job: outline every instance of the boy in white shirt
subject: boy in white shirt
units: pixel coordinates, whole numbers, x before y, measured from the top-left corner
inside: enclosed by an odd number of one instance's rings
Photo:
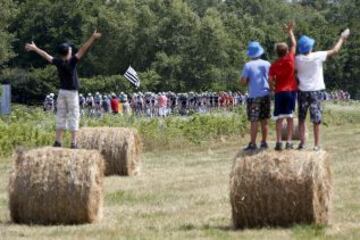
[[[336,55],[340,50],[343,44],[350,35],[349,28],[341,34],[340,38],[332,50],[324,51],[312,52],[315,40],[307,36],[302,36],[298,42],[300,55],[296,56],[295,65],[297,73],[299,93],[298,97],[299,117],[300,139],[299,150],[304,149],[305,141],[305,121],[308,109],[309,110],[314,132],[314,150],[316,151],[320,150],[320,125],[322,121],[322,110],[321,103],[324,99],[324,94],[325,86],[323,72],[323,64],[327,59],[329,57]]]

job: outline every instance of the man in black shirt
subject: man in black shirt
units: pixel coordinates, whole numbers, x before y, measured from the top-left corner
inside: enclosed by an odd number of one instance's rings
[[[101,38],[101,33],[95,31],[92,35],[79,50],[76,54],[72,55],[72,47],[67,43],[60,44],[57,50],[60,58],[55,58],[53,57],[43,50],[37,47],[34,42],[26,44],[25,49],[28,51],[32,51],[36,53],[52,64],[56,66],[57,68],[60,81],[60,88],[57,101],[56,130],[56,139],[54,145],[56,147],[61,147],[62,140],[64,132],[68,128],[72,134],[72,139],[71,148],[77,148],[76,140],[79,127],[80,113],[78,92],[79,88],[79,83],[76,66],[78,62],[87,52],[97,39]]]

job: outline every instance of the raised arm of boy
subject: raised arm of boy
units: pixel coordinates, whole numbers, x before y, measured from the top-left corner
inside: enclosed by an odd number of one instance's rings
[[[25,46],[26,51],[30,52],[31,51],[35,52],[36,53],[46,60],[50,63],[52,63],[53,57],[45,51],[37,47],[35,43],[32,41],[31,43],[27,43]]]
[[[350,31],[349,29],[345,29],[347,30],[343,31],[339,39],[335,45],[332,49],[327,51],[327,56],[330,57],[336,55],[340,50],[343,44],[348,38],[350,35]]]
[[[291,41],[291,45],[290,52],[295,54],[296,52],[297,44],[295,36],[293,30],[294,32],[295,22],[292,21],[290,22],[284,26],[285,31],[287,32],[289,36]]]
[[[89,38],[79,50],[76,54],[76,58],[80,60],[87,52],[95,42],[96,40],[101,38],[102,34],[98,32],[96,29],[90,38]]]

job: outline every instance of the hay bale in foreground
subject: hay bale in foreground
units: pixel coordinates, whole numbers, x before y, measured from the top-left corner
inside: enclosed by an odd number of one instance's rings
[[[292,140],[295,140],[299,141],[300,139],[299,123],[298,119],[294,119],[293,132]],[[284,141],[288,140],[287,139],[287,123],[285,119],[284,122],[281,133],[281,139]],[[305,137],[307,138],[308,136],[308,132],[306,128],[305,133]]]
[[[137,175],[140,171],[140,167],[141,163],[140,159],[140,155],[142,144],[139,135],[135,129],[121,128],[109,128],[103,127],[101,128],[82,128],[78,134],[78,147],[86,149],[96,149],[101,152],[105,160],[105,175],[109,176],[110,175],[133,176]]]
[[[295,151],[287,151],[285,152],[264,152],[250,156],[243,153],[239,157],[235,159],[230,179],[230,196],[232,208],[232,217],[235,228],[249,228],[269,226],[290,226],[294,224],[328,224],[331,195],[331,176],[330,165],[325,152]]]
[[[76,224],[91,223],[100,219],[102,215],[103,195],[102,189],[104,165],[104,161],[99,151],[75,150],[47,147],[26,152],[18,153],[15,158],[15,167],[10,177],[9,188],[9,202],[12,221],[16,223],[33,224]]]

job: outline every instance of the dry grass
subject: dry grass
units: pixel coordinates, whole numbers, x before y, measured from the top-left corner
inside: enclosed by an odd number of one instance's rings
[[[105,160],[105,175],[110,176],[110,175],[133,176],[139,174],[141,161],[140,162],[141,142],[139,135],[135,129],[123,128],[107,128],[103,127],[101,128],[83,128],[79,131],[78,138],[78,147],[86,149],[95,149],[101,152]]]
[[[331,190],[331,178],[330,165],[325,151],[316,152],[310,151],[287,151],[281,152],[269,151],[251,154],[247,154],[241,151],[235,159],[230,179],[230,199],[232,206],[233,223],[236,228],[244,228],[248,227],[255,228],[270,226],[283,226],[287,227],[296,224],[328,224],[329,217]]]
[[[347,239],[360,239],[360,193],[359,189],[360,183],[359,171],[360,167],[360,150],[358,146],[360,139],[359,125],[323,129],[323,145],[332,158],[333,180],[334,188],[333,213],[330,226],[325,228],[313,226],[297,226],[286,229],[268,229],[236,231],[232,229],[228,182],[232,164],[231,160],[242,144],[246,143],[247,139],[231,142],[219,143],[210,149],[187,148],[169,152],[153,152],[144,154],[144,165],[142,175],[136,178],[126,178],[110,177],[105,180],[105,190],[106,194],[103,220],[97,224],[78,226],[64,226],[50,227],[13,225],[9,223],[10,219],[6,189],[6,183],[11,164],[3,158],[0,162],[0,239],[64,239],[124,239],[128,240],[143,239],[151,240],[164,239],[205,239],[224,240],[243,239],[247,240],[260,239],[276,240],[297,239]]]
[[[96,151],[76,150],[53,148],[48,147],[24,152],[20,152],[15,156],[13,169],[10,175],[9,190],[9,203],[12,221],[16,223],[35,224],[72,224],[91,223],[99,219],[102,215],[103,193],[103,157]]]

